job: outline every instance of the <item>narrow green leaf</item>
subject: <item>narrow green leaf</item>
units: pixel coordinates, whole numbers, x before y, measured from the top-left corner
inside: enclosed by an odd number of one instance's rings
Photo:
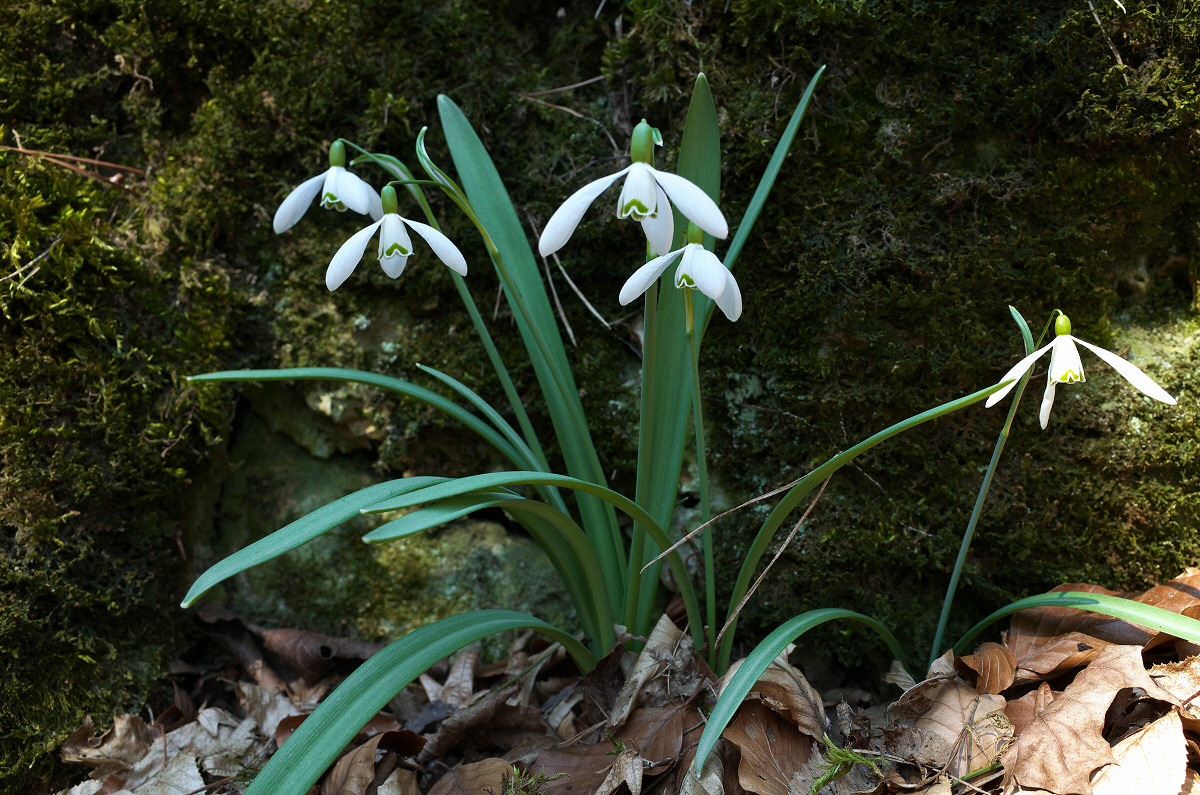
[[[933,408],[897,423],[830,459],[797,481],[781,500],[762,525],[743,560],[731,597],[729,610],[731,615],[747,592],[754,571],[776,532],[786,518],[814,488],[838,470],[875,446],[897,434],[985,399],[1009,382],[1003,382]],[[737,619],[733,617],[722,641],[719,662],[721,668],[728,665]]]
[[[370,657],[319,705],[271,758],[246,790],[247,795],[288,795],[305,793],[337,758],[359,730],[400,691],[436,662],[481,638],[504,631],[531,628],[564,645],[582,672],[594,667],[594,657],[569,634],[537,618],[510,610],[486,610],[446,618],[415,630]]]
[[[361,513],[362,508],[425,486],[445,481],[445,478],[419,476],[395,480],[371,486],[331,502],[223,559],[204,572],[194,583],[181,603],[184,608],[188,607],[205,592],[226,579],[248,569],[275,558],[308,542]]]
[[[1102,594],[1063,591],[1042,594],[1018,600],[994,612],[971,628],[954,646],[955,652],[961,655],[972,651],[972,643],[982,630],[999,619],[1024,609],[1038,607],[1068,607],[1099,613],[1121,619],[1195,643],[1200,643],[1200,621],[1165,609],[1123,598]]]
[[[494,244],[493,261],[537,376],[569,474],[599,484],[606,483],[548,296],[524,230],[492,160],[464,114],[448,96],[438,96],[439,115],[454,164],[470,202]],[[620,571],[620,579],[609,583],[609,598],[616,606],[624,589],[624,550],[612,508],[582,495],[578,504],[588,532],[609,576]]]
[[[297,380],[326,380],[350,383],[364,383],[414,398],[450,416],[487,441],[498,451],[517,466],[525,466],[523,455],[499,433],[482,420],[441,395],[401,379],[369,372],[343,368],[317,367],[305,367],[268,370],[246,370],[213,372],[189,377],[188,381],[221,381],[225,382]]]
[[[418,368],[441,381],[467,400],[473,406],[496,428],[523,457],[525,463],[518,465],[523,469],[542,471],[550,471],[547,463],[528,446],[514,428],[491,406],[478,394],[456,379],[433,368],[417,363]],[[560,494],[552,488],[540,487],[543,498],[563,511],[568,510]]]
[[[646,533],[654,543],[665,549],[670,543],[662,527],[639,505],[611,489],[583,480],[560,474],[535,472],[502,472],[470,476],[446,481],[418,490],[382,499],[378,503],[363,507],[363,513],[378,513],[446,499],[466,493],[525,485],[550,484],[583,493],[599,499],[628,515],[635,523],[634,534]],[[675,575],[681,596],[690,615],[699,615],[697,599],[685,566],[677,551],[666,558]],[[699,645],[702,627],[693,621],[692,631]],[[611,581],[611,576],[604,572],[606,582]],[[602,572],[605,563],[602,559],[599,563]]]
[[[683,291],[675,288],[671,279],[666,277],[657,288],[657,299],[648,293],[643,354],[641,412],[635,498],[663,526],[669,526],[678,498],[678,485],[690,417],[691,395],[691,374],[686,335]],[[720,200],[720,140],[716,108],[705,76],[697,76],[682,136],[677,172],[704,190],[715,202]],[[655,557],[662,548],[643,548],[635,544],[630,559],[630,577],[640,581],[632,591],[638,597],[626,619],[635,634],[647,634],[650,629],[659,571],[657,564],[638,575],[645,563]],[[676,210],[675,227],[677,238],[682,239],[687,221]],[[698,293],[695,311],[701,318],[708,298]],[[706,247],[712,248],[711,237],[706,236]],[[694,623],[703,621],[699,615],[691,617]]]
[[[708,755],[747,695],[769,665],[786,647],[807,631],[828,621],[846,618],[865,624],[879,634],[897,659],[904,662],[905,656],[902,647],[889,630],[874,618],[844,609],[827,608],[810,611],[789,620],[767,636],[742,662],[739,668],[729,677],[707,721],[698,745],[693,767],[695,774],[699,776]]]
[[[397,519],[385,523],[363,535],[361,540],[368,543],[383,543],[416,534],[462,517],[479,510],[491,507],[519,496],[512,492],[500,491],[488,491],[466,494],[417,509]]]
[[[1025,348],[1026,356],[1034,352],[1035,346],[1029,326],[1019,311],[1014,306],[1008,305],[1009,311],[1020,330]]]

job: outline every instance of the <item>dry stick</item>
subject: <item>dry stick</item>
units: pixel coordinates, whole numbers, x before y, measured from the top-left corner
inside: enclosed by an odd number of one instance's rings
[[[556,253],[551,255],[556,265],[558,270],[568,285],[587,309],[606,329],[611,330],[612,326],[587,299],[576,284],[569,276]],[[541,230],[532,217],[527,214],[527,218],[533,230],[535,238],[540,238]],[[545,263],[546,258],[542,258]]]
[[[595,81],[591,80],[560,89],[553,89],[540,92],[524,93],[520,95],[522,99],[567,113],[578,118],[589,121],[597,125],[604,133],[610,142],[616,156],[621,157],[621,149],[607,129],[600,121],[568,107],[540,99],[539,96],[588,84]]]
[[[648,568],[679,548],[716,521],[728,515],[760,501],[770,498],[797,485],[804,478],[799,478],[775,489],[751,499],[735,507],[725,511],[702,524],[673,544],[644,566],[640,573],[644,573]]]
[[[146,175],[146,171],[136,168],[102,160],[29,149],[20,146],[14,147],[0,145],[0,150],[9,151],[41,157],[103,166],[125,171],[142,176]]]
[[[572,347],[577,347],[577,342],[571,326],[566,316],[554,283],[552,277],[547,259],[543,256],[542,261],[547,283],[561,322],[570,340]],[[535,238],[540,238],[541,231],[530,215],[526,213],[527,220],[533,229]]]
[[[47,249],[30,261],[13,272],[3,277],[0,277],[1,282],[14,278],[29,268],[33,268],[21,281],[17,286],[22,287],[41,267],[34,267],[36,264],[49,255],[54,248],[62,239],[61,233],[53,239]]]
[[[1124,66],[1123,60],[1115,45],[1105,29],[1091,0],[1088,0],[1088,5],[1093,17],[1113,54],[1118,64]],[[1129,86],[1129,78],[1127,74],[1122,73],[1125,84]],[[1124,10],[1124,6],[1117,0],[1117,4]]]
[[[816,505],[832,477],[832,473],[823,483],[808,507],[779,548],[772,559],[747,592],[736,607],[730,614],[715,641],[715,647],[720,649],[723,636],[735,620],[768,573],[791,542]]]

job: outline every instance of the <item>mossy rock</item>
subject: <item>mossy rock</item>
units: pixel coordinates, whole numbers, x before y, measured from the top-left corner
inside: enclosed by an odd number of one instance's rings
[[[1136,589],[1197,558],[1194,415],[1198,34],[1188,3],[1089,9],[1024,2],[738,2],[725,6],[642,0],[595,11],[502,2],[444,6],[308,4],[303,14],[267,4],[84,2],[18,6],[0,34],[0,82],[7,96],[5,142],[151,167],[134,196],[22,156],[4,154],[0,220],[9,272],[30,269],[2,282],[6,374],[0,381],[3,604],[0,613],[6,659],[0,778],[33,792],[51,775],[50,749],[85,714],[135,708],[178,644],[178,536],[198,556],[220,536],[215,512],[239,389],[183,382],[185,373],[247,366],[346,365],[422,379],[413,362],[435,365],[498,403],[448,279],[428,254],[392,283],[369,261],[333,296],[321,284],[322,269],[356,222],[317,211],[282,238],[270,233],[270,213],[289,188],[322,168],[329,141],[341,135],[404,157],[426,123],[433,157],[449,164],[436,124],[435,96],[448,92],[482,133],[523,218],[545,219],[573,187],[614,169],[632,124],[644,116],[664,130],[669,169],[695,72],[705,71],[721,111],[724,209],[736,224],[795,102],[820,64],[829,65],[792,153],[737,269],[748,309],[735,327],[718,317],[707,334],[704,359],[711,465],[730,506],[788,480],[889,423],[992,382],[1021,352],[1007,303],[1039,325],[1056,306],[1072,314],[1078,336],[1131,355],[1181,401],[1178,408],[1153,407],[1097,364],[1085,384],[1064,390],[1045,433],[1026,404],[1004,458],[959,599],[956,629],[1006,600],[1071,579]],[[1004,409],[977,409],[928,425],[858,462],[833,483],[795,547],[748,610],[745,638],[808,606],[843,606],[880,614],[918,651],[928,643],[950,565]],[[579,344],[572,352],[604,464],[627,493],[636,456],[637,331],[615,299],[639,233],[594,209],[562,256],[569,274],[614,328],[602,329],[554,276]],[[430,409],[368,391],[354,393],[360,436],[339,429],[329,451],[388,473],[466,474],[500,462]],[[435,209],[472,264],[469,284],[480,306],[491,307],[496,286],[469,226],[441,202]],[[550,429],[504,306],[491,326],[541,433]],[[734,566],[758,515],[750,508],[718,525],[722,571]],[[829,648],[850,663],[875,646],[852,631]],[[63,659],[61,680],[39,677],[45,658]],[[356,452],[337,448],[355,437],[371,442]]]

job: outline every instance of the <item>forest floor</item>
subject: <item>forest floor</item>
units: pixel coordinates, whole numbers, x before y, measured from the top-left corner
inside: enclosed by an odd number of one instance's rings
[[[359,733],[309,791],[310,795],[636,795],[655,792],[695,795],[796,795],[1017,793],[1104,795],[1200,793],[1200,709],[1190,703],[1200,692],[1200,645],[1098,613],[1055,607],[1016,612],[1006,633],[967,656],[944,655],[918,683],[898,663],[882,678],[897,697],[890,704],[870,702],[877,683],[821,693],[782,655],[770,664],[698,767],[695,758],[711,707],[723,684],[692,649],[690,637],[665,615],[637,654],[620,645],[582,677],[559,647],[528,634],[515,641],[506,660],[484,666],[470,649],[438,664],[391,700]],[[60,748],[64,760],[92,768],[88,779],[59,795],[186,795],[243,793],[261,766],[330,691],[381,646],[288,629],[263,629],[219,608],[201,607],[195,614],[200,641],[190,656],[171,665],[172,703],[146,718],[123,714],[101,735],[89,720]],[[1190,617],[1200,614],[1200,568],[1131,598]],[[1096,586],[1072,584],[1055,589],[1113,594]]]

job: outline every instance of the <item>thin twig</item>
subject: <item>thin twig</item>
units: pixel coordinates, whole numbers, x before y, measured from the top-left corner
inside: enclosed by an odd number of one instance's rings
[[[771,569],[791,542],[816,505],[832,477],[832,473],[823,483],[810,504],[779,548],[774,556],[728,617],[714,643],[715,648],[721,648],[722,638]]]
[[[568,91],[588,85],[606,79],[606,75],[598,75],[592,78],[566,86],[532,92],[523,92],[521,96],[527,98],[538,97]]]
[[[606,329],[611,330],[612,326],[588,300],[563,267],[557,254],[551,254],[559,272],[568,285],[585,307]],[[528,220],[536,238],[540,238],[541,230],[534,219],[527,215]]]
[[[1115,58],[1118,64],[1124,66],[1123,60],[1115,45],[1105,29],[1101,20],[1091,0],[1087,0],[1093,17]],[[1122,71],[1122,76],[1126,85],[1129,85],[1129,75]],[[1121,7],[1123,12],[1125,10],[1118,0],[1117,4]]]
[[[29,149],[20,146],[14,147],[0,145],[0,150],[16,152],[40,157],[44,157],[107,167],[132,173],[141,176],[146,176],[146,171],[137,168],[102,160]]]
[[[40,269],[40,266],[36,267],[37,263],[49,255],[54,248],[62,240],[62,234],[54,236],[55,237],[44,251],[29,262],[19,268],[15,271],[3,277],[0,277],[0,282],[16,277],[24,271],[32,267],[33,268],[21,281],[17,286],[20,288]]]
[[[795,486],[804,478],[802,477],[747,501],[735,507],[725,511],[702,524],[676,542],[643,567],[641,573],[686,543],[714,522],[728,515],[757,502],[770,498]]]

